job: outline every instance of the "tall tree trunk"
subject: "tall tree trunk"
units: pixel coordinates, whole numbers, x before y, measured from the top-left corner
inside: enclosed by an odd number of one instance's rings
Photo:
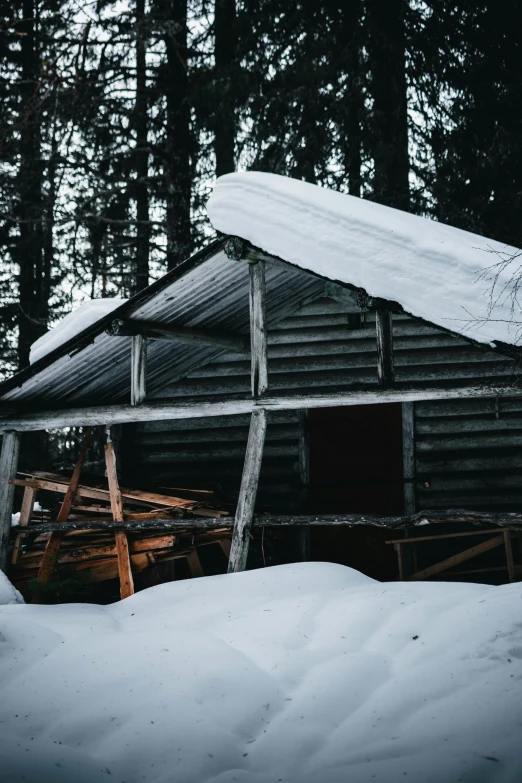
[[[345,132],[344,163],[348,184],[349,194],[356,196],[361,196],[362,180],[362,126],[364,107],[364,98],[362,89],[361,56],[361,24],[362,4],[361,0],[353,0],[343,6],[344,20],[343,26],[346,33],[343,38],[346,42],[345,55],[342,59],[348,74],[348,81],[344,109],[344,122]]]
[[[145,14],[145,0],[136,0],[136,86],[135,109],[136,147],[136,176],[135,191],[137,226],[136,233],[136,257],[134,287],[136,293],[147,286],[149,281],[149,263],[150,241],[148,174],[149,161],[148,140],[148,108],[146,74],[146,60],[147,38]]]
[[[168,269],[174,268],[191,254],[191,230],[190,221],[192,166],[191,156],[192,148],[189,95],[187,31],[187,0],[165,0],[166,13],[165,26],[166,61],[164,91],[166,98],[166,141],[164,171],[166,186],[166,215],[167,265]]]
[[[373,155],[375,168],[374,177],[374,198],[379,202],[402,209],[409,209],[409,192],[408,177],[409,173],[405,39],[406,16],[408,11],[408,0],[389,0],[385,3],[375,0],[367,0],[367,18],[369,30],[368,43],[370,66],[372,77],[373,109]]]
[[[236,6],[235,0],[215,0],[215,18],[214,22],[215,36],[215,86],[214,97],[216,101],[215,124],[215,141],[216,175],[218,177],[235,170],[235,153],[236,113],[235,96],[233,80],[233,70],[236,65],[237,49]]]
[[[20,165],[18,179],[19,207],[19,239],[17,244],[16,259],[19,266],[19,320],[18,356],[20,368],[29,364],[29,350],[32,343],[47,330],[50,270],[45,271],[44,264],[43,198],[42,194],[43,172],[41,149],[39,98],[39,85],[40,69],[36,35],[35,0],[23,0],[22,9],[23,19],[16,25],[20,36],[21,53],[20,114]]]

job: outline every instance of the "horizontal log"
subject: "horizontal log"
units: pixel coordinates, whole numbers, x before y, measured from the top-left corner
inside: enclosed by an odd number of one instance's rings
[[[108,335],[121,337],[126,336],[141,336],[153,339],[169,340],[188,344],[209,345],[217,346],[231,351],[244,352],[249,349],[249,338],[244,336],[189,327],[166,324],[151,321],[131,319],[126,320],[114,319],[106,331]]]
[[[425,435],[431,438],[439,437],[445,435],[460,435],[464,433],[500,433],[522,431],[522,417],[518,416],[514,416],[510,418],[501,417],[500,419],[480,417],[458,418],[453,417],[446,419],[418,419],[416,423],[416,431],[417,435]],[[445,412],[441,412],[443,416]]]
[[[517,529],[522,528],[522,513],[514,512],[485,512],[462,509],[428,510],[405,516],[385,516],[356,514],[336,515],[259,515],[254,517],[254,527],[309,526],[353,526],[366,525],[386,529],[391,529],[414,526],[424,526],[428,524],[465,523],[479,525],[489,525]],[[56,530],[125,530],[129,531],[158,530],[167,530],[171,532],[186,530],[211,530],[233,527],[234,517],[215,518],[153,519],[125,522],[91,520],[79,522],[72,520],[60,524],[54,523],[42,523],[23,529],[16,527],[12,529],[13,534],[44,533]]]
[[[391,390],[365,389],[265,396],[262,400],[255,400],[246,395],[227,399],[187,400],[173,400],[145,402],[140,406],[120,405],[72,408],[9,415],[5,413],[0,419],[0,433],[10,430],[26,431],[73,426],[103,425],[134,422],[182,419],[243,414],[264,407],[267,411],[296,410],[355,405],[400,402],[413,402],[421,400],[443,400],[447,399],[507,396],[512,397],[522,397],[522,389],[507,385],[481,385],[477,384],[454,387],[423,387],[399,386]]]
[[[510,431],[497,433],[487,432],[463,433],[451,435],[434,435],[428,438],[419,439],[416,444],[416,449],[417,453],[442,452],[486,449],[490,455],[493,449],[522,446],[522,432]]]

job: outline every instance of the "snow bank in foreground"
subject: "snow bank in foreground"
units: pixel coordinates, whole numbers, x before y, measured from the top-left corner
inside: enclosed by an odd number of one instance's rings
[[[30,350],[30,364],[32,364],[81,332],[103,317],[125,303],[127,299],[115,298],[106,298],[86,302],[70,313],[52,329],[33,343]]]
[[[23,604],[24,600],[18,590],[16,590],[2,570],[0,572],[0,606],[11,604]],[[2,639],[1,634],[0,636],[0,642]]]
[[[522,709],[522,626],[520,610],[521,584],[500,587],[436,583],[377,583],[341,565],[310,563],[161,585],[114,605],[10,606],[4,608],[0,665],[0,766],[3,783],[56,781],[134,783],[234,783],[394,783],[408,781],[427,783],[513,783],[520,780]]]
[[[484,342],[501,341],[514,344],[520,336],[521,325],[516,323],[511,310],[513,286],[510,282],[518,268],[519,257],[503,269],[496,268],[479,280],[483,271],[513,256],[515,248],[442,224],[362,199],[346,195],[293,179],[261,172],[243,172],[226,175],[218,180],[207,206],[208,214],[214,228],[224,233],[240,236],[268,252],[296,265],[329,278],[363,288],[369,295],[399,302],[407,312],[454,331],[465,332],[473,339]],[[494,307],[490,314],[490,293]],[[499,276],[492,292],[496,272]]]

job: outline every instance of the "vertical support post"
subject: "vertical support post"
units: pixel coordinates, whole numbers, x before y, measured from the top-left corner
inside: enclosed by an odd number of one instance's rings
[[[390,310],[386,309],[376,309],[376,330],[378,361],[377,373],[378,375],[378,383],[381,388],[388,388],[394,385],[393,336],[392,314]]]
[[[402,406],[403,477],[404,483],[403,495],[404,503],[404,514],[409,515],[415,513],[415,486],[414,482],[415,476],[415,411],[413,402],[404,402]]]
[[[20,447],[20,433],[13,431],[4,432],[0,457],[0,569],[5,572],[7,567],[7,556],[12,517],[14,494],[14,486],[8,481],[16,476]]]
[[[415,410],[413,402],[402,403],[402,438],[403,460],[403,513],[406,515],[415,514]],[[419,569],[417,544],[412,544],[408,550],[406,556],[410,573],[416,573]],[[404,532],[404,538],[410,538],[412,534],[407,528]]]
[[[516,570],[514,562],[513,552],[512,545],[512,530],[503,530],[507,566],[509,582],[513,582],[516,581]]]
[[[146,369],[147,347],[147,338],[141,335],[136,335],[131,337],[131,406],[137,406],[144,402],[146,395]]]
[[[301,491],[301,513],[308,511],[307,507],[309,480],[309,437],[308,420],[309,416],[308,411],[299,411],[299,474],[302,488]],[[300,526],[298,529],[298,537],[299,559],[302,563],[310,560],[310,526]]]
[[[228,568],[228,573],[236,572],[245,570],[248,554],[250,534],[253,519],[266,431],[267,415],[263,408],[252,413],[244,465],[238,503],[236,511]]]
[[[135,593],[127,538],[125,531],[116,531],[115,536],[120,584],[120,597],[123,599]],[[111,510],[114,521],[122,521],[124,520],[122,499],[117,474],[115,453],[112,441],[109,441],[105,446],[105,457],[110,497]]]
[[[251,346],[251,383],[252,395],[256,397],[260,396],[268,390],[267,338],[266,325],[265,296],[265,269],[264,262],[260,261],[249,265],[250,289],[250,324]]]

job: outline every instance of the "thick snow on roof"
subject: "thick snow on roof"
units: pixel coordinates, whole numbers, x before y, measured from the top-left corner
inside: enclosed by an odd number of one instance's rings
[[[519,336],[521,318],[512,314],[513,286],[509,284],[518,262],[510,261],[516,249],[459,229],[365,200],[339,193],[293,179],[261,172],[244,172],[224,176],[217,181],[207,207],[212,226],[221,232],[241,237],[267,252],[325,277],[365,289],[370,296],[383,298],[400,303],[408,313],[485,343],[500,341],[515,344]],[[506,261],[501,270],[496,264]]]
[[[127,299],[115,298],[105,298],[85,302],[66,316],[53,328],[33,343],[30,352],[30,364],[32,364],[93,324],[101,318],[125,303]]]
[[[111,606],[68,604],[59,606],[13,605],[2,607],[0,674],[0,764],[2,783],[95,783],[100,780],[130,783],[320,783],[477,782],[513,783],[519,779],[522,760],[521,727],[522,633],[520,618],[521,583],[498,587],[451,583],[378,583],[348,568],[327,563],[306,563],[160,585]]]

